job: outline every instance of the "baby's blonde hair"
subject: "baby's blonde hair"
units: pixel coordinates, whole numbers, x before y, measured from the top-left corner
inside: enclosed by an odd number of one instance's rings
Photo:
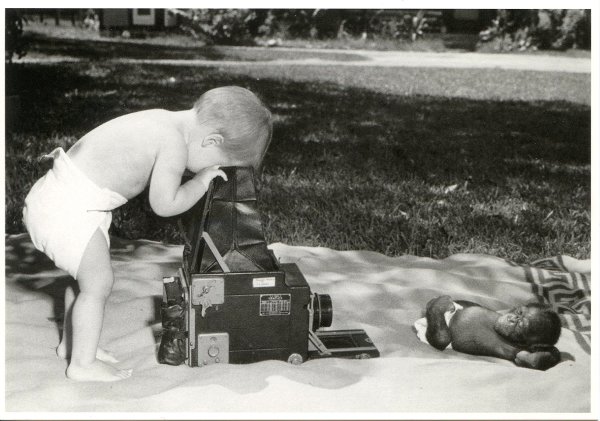
[[[224,141],[221,146],[233,160],[252,166],[258,171],[271,139],[272,135],[272,120],[271,113],[256,95],[247,89],[237,86],[226,86],[209,90],[200,96],[193,106],[200,124],[207,124],[217,133],[224,137]]]

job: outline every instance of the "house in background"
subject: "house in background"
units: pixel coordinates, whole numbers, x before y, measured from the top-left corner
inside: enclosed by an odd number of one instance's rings
[[[176,27],[179,23],[179,16],[170,9],[155,9],[149,8],[141,9],[132,9],[123,8],[119,9],[95,9],[99,12],[100,30],[121,29],[162,29]],[[439,32],[443,26],[443,31],[452,33],[461,32],[479,32],[489,23],[496,13],[495,9],[422,9],[425,19],[429,22],[430,32]],[[421,11],[417,9],[382,9],[375,14],[381,19],[389,19],[396,18],[406,15],[415,15]],[[352,14],[362,14],[365,10],[340,9],[337,13]]]
[[[122,8],[120,9],[98,9],[100,22],[100,29],[129,29],[133,28],[158,29],[163,29],[177,26],[179,22],[179,16],[168,9],[130,9]],[[436,28],[432,28],[436,32],[440,23],[447,32],[478,32],[484,28],[496,14],[496,10],[490,9],[423,9],[425,17]],[[419,9],[383,9],[377,13],[378,16],[391,18],[419,12]],[[360,10],[341,10],[342,13],[364,13]]]
[[[176,27],[178,23],[178,16],[166,9],[155,9],[149,8],[129,9],[124,8],[120,9],[98,9],[101,30],[120,29],[163,29]]]

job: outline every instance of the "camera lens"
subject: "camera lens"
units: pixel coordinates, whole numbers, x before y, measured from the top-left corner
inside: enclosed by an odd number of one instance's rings
[[[320,294],[314,293],[313,296],[313,323],[312,330],[315,331],[321,327],[330,327],[332,323],[333,311],[332,307],[332,303],[330,295],[326,294]]]

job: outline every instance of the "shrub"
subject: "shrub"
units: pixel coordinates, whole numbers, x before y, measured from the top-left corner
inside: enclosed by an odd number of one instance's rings
[[[435,31],[440,24],[438,17],[431,16],[424,10],[401,11],[378,9],[299,9],[294,10],[282,9],[270,9],[263,23],[261,35],[276,36],[282,37],[321,38],[366,37],[368,34],[375,37],[387,39],[414,39],[433,29]]]
[[[497,42],[496,49],[501,50],[548,49],[563,50],[570,48],[590,48],[591,34],[591,15],[590,10],[572,9],[524,9],[512,10],[502,9],[497,11],[497,16],[493,19],[490,27],[480,33],[480,41],[485,42],[493,41]]]
[[[18,9],[6,9],[5,20],[5,61],[11,63],[15,55],[19,58],[23,57],[26,54],[27,44],[23,36],[23,25],[26,21]]]
[[[314,15],[317,10],[309,9],[269,9],[266,13],[256,35],[263,36],[279,37],[283,38],[292,37],[305,38],[312,37],[316,34],[314,20]]]
[[[415,40],[426,32],[438,31],[441,24],[441,18],[434,14],[428,14],[426,10],[405,11],[377,9],[204,9],[193,9],[189,10],[173,9],[183,17],[182,28],[194,36],[204,35],[212,42],[220,44],[251,44],[256,37],[294,38],[319,38],[323,39],[353,37],[366,38],[368,33],[372,37],[386,39],[406,39]]]
[[[210,41],[214,43],[228,45],[238,45],[251,44],[256,31],[259,25],[259,14],[250,9],[192,9],[180,14],[183,18],[183,23],[182,28],[195,36],[202,34]]]

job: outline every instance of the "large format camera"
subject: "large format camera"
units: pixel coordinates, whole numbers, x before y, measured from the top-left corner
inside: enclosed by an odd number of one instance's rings
[[[279,263],[266,244],[258,211],[254,174],[251,167],[224,167],[228,182],[216,177],[203,198],[179,220],[185,239],[183,262],[178,275],[163,279],[163,301],[161,309],[163,332],[158,354],[159,362],[176,366],[186,361],[189,366],[200,366],[216,363],[245,363],[274,359],[299,364],[310,358],[332,357],[367,358],[379,356],[379,352],[363,329],[326,331],[320,328],[331,326],[333,313],[330,295],[313,293],[296,264],[290,263]]]

